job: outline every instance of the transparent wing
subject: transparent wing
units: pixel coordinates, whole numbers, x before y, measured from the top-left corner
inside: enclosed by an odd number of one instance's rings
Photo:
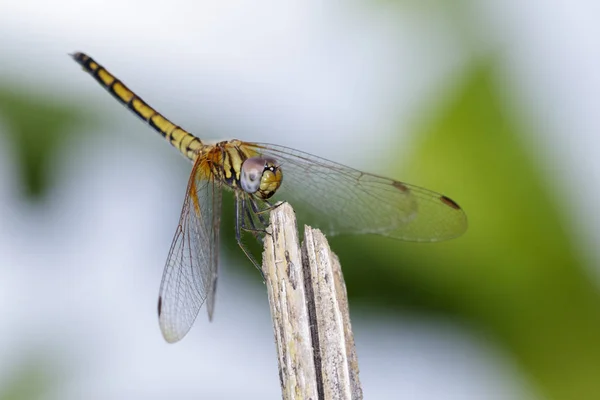
[[[220,181],[213,179],[208,169],[203,167],[200,163],[195,163],[188,186],[179,224],[176,231],[167,260],[160,288],[158,305],[159,323],[163,336],[167,342],[176,342],[185,336],[194,322],[201,307],[206,299],[209,319],[212,319],[216,287],[219,249],[218,245],[222,191]]]
[[[301,211],[300,216],[306,217],[304,222],[321,229],[329,235],[344,233],[373,233],[408,241],[439,241],[456,237],[464,233],[467,227],[466,215],[456,203],[447,197],[435,192],[380,176],[370,174],[303,152],[282,146],[260,143],[243,143],[250,153],[256,153],[273,159],[280,165],[283,175],[282,184],[274,196],[275,200],[287,201]]]

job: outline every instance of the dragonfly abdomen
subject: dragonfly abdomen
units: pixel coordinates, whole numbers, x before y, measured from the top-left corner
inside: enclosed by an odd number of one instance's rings
[[[85,54],[80,52],[77,52],[71,55],[73,59],[81,65],[85,71],[94,77],[97,82],[116,98],[119,102],[125,106],[141,119],[148,124],[182,153],[186,157],[192,160],[196,158],[198,151],[203,147],[203,143],[197,137],[173,123],[168,119],[150,106],[123,83],[102,66]]]

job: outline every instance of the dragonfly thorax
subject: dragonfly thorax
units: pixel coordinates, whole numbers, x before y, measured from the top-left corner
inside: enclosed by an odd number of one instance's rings
[[[281,184],[282,180],[282,172],[280,167],[273,160],[260,157],[252,157],[245,160],[241,166],[240,183],[243,190],[248,193],[257,195],[262,199],[268,199],[275,193]]]

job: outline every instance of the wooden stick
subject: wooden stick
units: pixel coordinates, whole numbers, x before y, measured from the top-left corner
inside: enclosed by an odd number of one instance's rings
[[[263,260],[263,272],[265,276],[274,329],[283,399],[338,399],[342,400],[363,399],[358,374],[358,364],[350,322],[346,290],[338,258],[331,251],[325,237],[319,230],[305,227],[305,241],[300,249],[294,212],[289,204],[285,203],[273,209],[270,216],[271,234],[265,237]]]

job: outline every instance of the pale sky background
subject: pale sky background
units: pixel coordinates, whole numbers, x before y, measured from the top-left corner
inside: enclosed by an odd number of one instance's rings
[[[443,19],[444,13],[415,5],[393,6],[387,2],[368,2],[264,1],[129,1],[0,1],[0,77],[73,101],[94,104],[105,114],[111,130],[72,143],[79,152],[67,154],[53,170],[57,181],[50,194],[49,206],[42,210],[23,202],[18,193],[16,163],[6,135],[0,135],[0,316],[0,384],[11,378],[16,364],[41,350],[52,360],[61,360],[56,389],[47,399],[198,398],[280,398],[275,351],[265,289],[257,280],[249,283],[223,262],[214,323],[207,323],[204,310],[183,342],[170,346],[162,340],[154,310],[163,264],[175,228],[187,178],[184,168],[172,168],[178,155],[138,121],[120,108],[65,55],[78,50],[88,52],[159,110],[188,129],[210,128],[214,134],[231,131],[230,137],[287,145],[360,167],[389,155],[385,139],[399,130],[411,131],[414,115],[443,87],[452,85],[470,56],[500,47],[509,96],[517,96],[537,135],[526,138],[546,163],[547,176],[561,197],[576,205],[572,216],[580,224],[581,247],[592,249],[600,238],[599,156],[600,50],[598,45],[600,4],[591,0],[563,4],[493,0],[464,2],[480,24],[464,29],[479,37],[477,51],[460,45],[461,34]],[[364,393],[366,399],[495,399],[540,398],[509,357],[467,329],[450,322],[405,316],[390,324],[385,315],[353,319]],[[400,19],[391,7],[405,7],[405,17]],[[599,258],[596,250],[589,250],[591,266]],[[127,144],[141,144],[124,148],[117,135]],[[404,151],[412,145],[406,136]],[[159,150],[165,164],[156,161]],[[0,131],[7,128],[0,116]]]

